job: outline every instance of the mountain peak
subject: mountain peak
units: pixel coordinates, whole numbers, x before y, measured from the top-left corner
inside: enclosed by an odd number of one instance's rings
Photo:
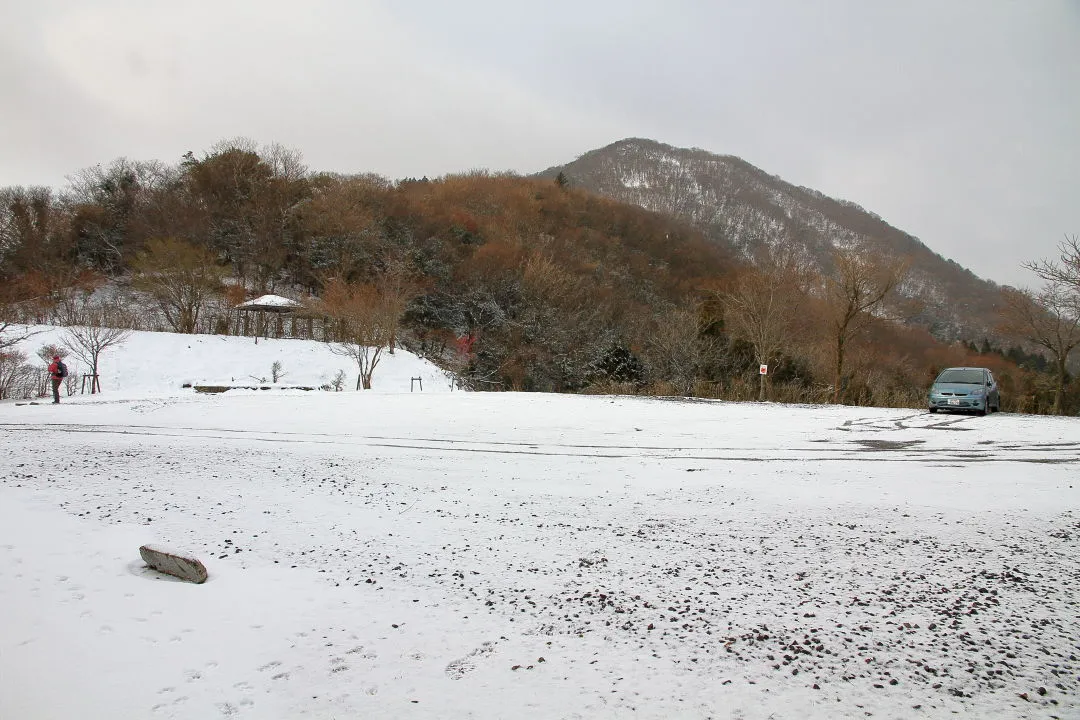
[[[918,239],[888,224],[879,216],[850,201],[835,199],[813,189],[794,185],[735,156],[718,154],[697,148],[679,148],[652,139],[629,137],[586,153],[567,165],[549,169],[540,175],[553,177],[561,172],[576,187],[681,219],[700,229],[706,237],[750,261],[777,247],[795,248],[823,273],[831,268],[834,247],[862,247],[866,252],[910,258],[912,267],[902,292],[924,308],[915,320],[942,339],[993,337],[999,288],[955,264],[935,254]]]

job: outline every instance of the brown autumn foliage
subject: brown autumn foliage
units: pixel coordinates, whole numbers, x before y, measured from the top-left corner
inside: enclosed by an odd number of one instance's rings
[[[1023,339],[1046,350],[1050,356],[1054,367],[1056,383],[1052,413],[1061,415],[1065,407],[1065,394],[1069,379],[1067,365],[1070,354],[1080,345],[1080,306],[1067,284],[1061,281],[1051,281],[1041,291],[1035,292],[1007,288],[1003,289],[1004,302],[1002,327],[1005,332]]]
[[[333,352],[351,359],[357,363],[359,371],[357,389],[371,389],[373,374],[381,359],[383,350],[391,347],[402,312],[397,298],[382,292],[380,288],[372,284],[351,283],[336,277],[328,280],[325,285],[323,295],[316,309],[331,322],[328,342]]]
[[[245,296],[268,291],[314,295],[341,344],[388,350],[399,343],[451,368],[460,384],[477,389],[663,392],[752,399],[760,394],[759,360],[770,359],[769,392],[774,400],[828,401],[842,384],[846,402],[921,407],[926,386],[942,366],[969,363],[1001,366],[997,373],[1028,410],[1045,410],[1053,389],[1039,386],[1040,373],[1022,368],[998,352],[974,353],[966,345],[942,345],[926,332],[891,322],[859,298],[874,298],[878,286],[858,297],[838,363],[830,322],[843,315],[838,293],[812,292],[783,311],[780,332],[757,335],[722,298],[760,296],[762,275],[685,222],[547,180],[478,172],[436,179],[389,181],[374,175],[309,174],[297,153],[240,140],[220,144],[200,157],[190,153],[174,165],[123,161],[81,173],[68,193],[19,188],[0,189],[0,283],[7,290],[6,308],[39,322],[57,318],[64,293],[86,276],[135,283],[178,330],[194,331],[206,301],[233,306]],[[366,360],[357,357],[361,386],[369,385],[378,358],[371,349]]]

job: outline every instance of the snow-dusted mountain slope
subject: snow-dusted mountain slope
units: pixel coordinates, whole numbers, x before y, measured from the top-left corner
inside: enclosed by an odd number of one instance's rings
[[[895,228],[852,202],[832,199],[815,190],[790,184],[734,156],[714,154],[703,150],[678,148],[646,139],[627,139],[588,153],[566,165],[549,169],[541,175],[554,177],[561,171],[573,186],[685,220],[701,230],[709,238],[752,261],[770,246],[796,246],[822,271],[829,271],[831,248],[859,246],[875,252],[911,258],[911,268],[901,292],[921,305],[913,320],[943,339],[994,337],[999,290],[994,283],[982,280],[952,261],[936,255],[919,240]]]

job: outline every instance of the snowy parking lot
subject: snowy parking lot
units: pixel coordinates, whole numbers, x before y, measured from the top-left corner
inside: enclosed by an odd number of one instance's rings
[[[512,718],[784,718],[941,717],[1076,718],[1080,712],[1080,425],[1076,418],[932,415],[918,411],[529,394],[240,392],[214,396],[84,398],[57,406],[0,404],[0,718]],[[211,579],[200,586],[170,580],[143,567],[137,548],[147,542],[189,550],[205,562]]]

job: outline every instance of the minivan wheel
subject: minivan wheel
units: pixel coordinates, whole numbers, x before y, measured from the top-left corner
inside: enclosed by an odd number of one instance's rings
[[[934,407],[930,407],[928,408],[930,413],[937,413],[938,409],[939,408]]]

